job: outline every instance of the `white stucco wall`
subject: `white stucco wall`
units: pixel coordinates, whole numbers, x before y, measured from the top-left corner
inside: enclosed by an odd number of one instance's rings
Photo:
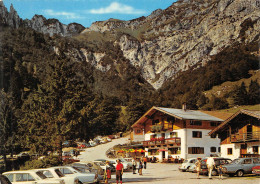
[[[198,129],[180,129],[176,130],[163,132],[165,133],[165,139],[170,138],[170,133],[173,132],[177,132],[179,137],[181,138],[181,154],[177,154],[173,156],[180,156],[180,157],[185,159],[189,158],[202,157],[207,157],[211,155],[209,154],[221,154],[218,152],[220,145],[220,140],[218,137],[214,138],[212,138],[207,134],[212,130]],[[188,147],[204,147],[204,154],[188,154]],[[192,136],[192,132],[195,131],[201,131],[202,133],[202,138],[193,138]],[[156,137],[161,137],[161,133],[150,133],[145,135],[145,140],[150,140],[150,136],[156,134]],[[216,147],[216,152],[210,152],[210,147]],[[168,158],[168,152],[166,152],[164,157]],[[161,154],[157,157],[161,157]]]
[[[145,136],[143,135],[139,135],[133,134],[133,141],[137,142],[141,141],[140,142],[145,140]]]
[[[240,145],[238,146],[237,144],[235,147],[235,144],[225,144],[221,145],[221,157],[223,157],[233,159],[238,158],[240,155]],[[232,155],[229,155],[228,152],[228,148],[232,148]]]
[[[225,158],[235,159],[240,157],[240,152],[241,144],[239,143],[235,143],[237,144],[222,144],[221,147],[221,157],[227,157]],[[258,153],[260,153],[260,142],[254,142],[252,143],[247,143],[247,153],[253,153],[253,146],[258,146]],[[232,153],[232,155],[228,155],[228,150],[227,152],[228,148],[232,148],[233,155]]]
[[[209,157],[211,153],[212,154],[219,154],[218,149],[220,146],[220,140],[218,137],[214,138],[212,138],[207,134],[212,130],[198,129],[187,129],[187,153],[188,153],[188,147],[204,147],[204,154],[187,154],[187,159],[188,158],[201,157]],[[192,132],[195,131],[201,131],[202,133],[202,138],[193,138],[192,136]],[[210,152],[210,148],[212,147],[216,147],[216,152]]]

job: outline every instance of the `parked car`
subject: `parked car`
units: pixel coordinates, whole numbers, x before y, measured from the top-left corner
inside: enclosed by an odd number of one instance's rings
[[[240,177],[241,177],[245,174],[253,173],[252,172],[252,168],[256,166],[260,166],[260,162],[259,158],[240,158],[233,160],[231,163],[223,166],[223,172],[231,176],[236,175]]]
[[[192,158],[184,160],[181,166],[179,166],[179,170],[183,172],[187,171],[192,165],[193,163],[194,165],[197,160],[197,158]]]
[[[43,169],[35,169],[36,171],[41,173],[47,177],[48,178],[55,178],[57,179],[62,178],[64,180],[65,184],[79,184],[79,179],[77,177],[73,176],[65,176],[65,175],[61,173],[59,169],[51,168],[47,168]]]
[[[116,170],[116,168],[114,164],[108,160],[104,159],[98,159],[94,161],[96,164],[100,165],[100,166],[104,171],[105,169],[106,161],[109,161],[109,165],[111,172],[115,172]],[[101,161],[102,163],[103,164],[100,163]]]
[[[28,152],[22,152],[18,154],[17,157],[17,158],[29,160],[30,158],[30,156]]]
[[[97,173],[100,175],[104,175],[104,171],[100,166],[95,163],[91,161],[87,161],[83,162],[79,162],[76,164],[84,164],[91,168],[91,170],[97,170]]]
[[[215,157],[213,158],[215,162],[215,166],[212,171],[212,176],[214,176],[218,175],[218,168],[221,164],[222,165],[230,164],[232,160],[228,158],[219,157]],[[207,158],[203,158],[201,162],[202,162],[201,167],[200,175],[201,174],[206,174],[207,176],[208,172],[208,169],[206,164],[207,160]]]
[[[77,170],[72,167],[68,166],[55,166],[57,167],[53,167],[51,168],[59,169],[63,175],[64,174],[66,176],[76,176],[79,180],[80,182],[84,184],[87,183],[99,183],[98,175],[97,174],[87,173],[81,173]]]
[[[88,173],[97,174],[99,179],[99,180],[103,180],[103,176],[102,175],[98,173],[98,170],[90,168],[87,164],[78,163],[74,163],[66,166],[70,166],[77,170],[81,173]]]
[[[0,174],[0,183],[3,184],[12,184],[6,176]]]
[[[252,173],[258,175],[260,175],[260,166],[256,166],[252,168]]]
[[[44,175],[41,173],[34,170],[28,170],[24,171],[12,171],[3,173],[3,175],[4,175],[9,179],[12,184],[22,184],[20,183],[27,184],[65,184],[64,180],[62,179],[54,179],[48,178]]]

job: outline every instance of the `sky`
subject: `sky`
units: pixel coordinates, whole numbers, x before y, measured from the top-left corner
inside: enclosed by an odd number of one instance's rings
[[[5,6],[9,9],[11,4],[12,4],[20,17],[24,19],[30,19],[36,14],[45,16],[47,18],[55,18],[59,20],[64,24],[68,24],[74,22],[79,23],[88,28],[93,22],[98,21],[102,21],[107,20],[111,18],[123,20],[129,20],[137,18],[143,16],[148,16],[153,11],[157,9],[164,9],[168,7],[177,0],[3,0]]]

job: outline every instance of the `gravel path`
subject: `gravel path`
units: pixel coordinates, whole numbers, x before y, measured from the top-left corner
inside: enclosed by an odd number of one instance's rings
[[[119,144],[123,144],[128,143],[129,136],[128,136],[126,137],[125,137],[117,139],[113,139],[112,142],[110,142],[103,144],[98,145],[94,147],[86,148],[85,151],[81,152],[81,156],[80,154],[78,157],[79,160],[84,162],[85,161],[93,161],[97,159],[108,159],[105,153],[106,153],[106,151],[114,146]]]

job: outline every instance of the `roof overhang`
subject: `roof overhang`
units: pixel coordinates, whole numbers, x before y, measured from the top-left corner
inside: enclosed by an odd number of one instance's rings
[[[209,131],[209,135],[211,135],[215,133],[217,133],[226,128],[227,126],[230,122],[232,120],[236,117],[241,114],[245,114],[249,116],[256,117],[254,118],[260,119],[260,111],[256,111],[244,110],[242,109],[240,110],[231,116],[227,119],[221,124],[210,132]]]

